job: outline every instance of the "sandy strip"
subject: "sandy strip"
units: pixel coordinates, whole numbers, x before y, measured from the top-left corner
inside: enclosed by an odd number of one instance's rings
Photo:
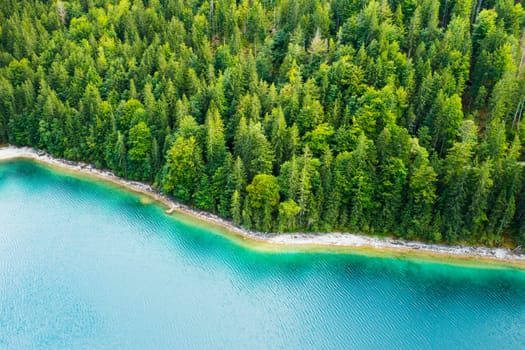
[[[503,248],[492,248],[455,245],[451,246],[368,236],[349,233],[304,233],[282,234],[263,233],[245,230],[235,226],[229,221],[209,213],[193,209],[187,206],[176,202],[162,194],[151,186],[140,182],[124,180],[109,171],[97,169],[86,163],[74,162],[55,158],[41,151],[26,147],[7,146],[0,149],[0,161],[20,158],[31,159],[48,165],[89,175],[124,187],[130,190],[149,196],[166,207],[166,214],[181,214],[190,218],[195,218],[217,227],[224,228],[220,232],[233,238],[238,242],[257,248],[253,245],[264,245],[263,250],[275,250],[275,248],[298,248],[302,250],[332,250],[340,252],[352,252],[383,256],[390,256],[408,258],[420,258],[424,260],[437,260],[444,263],[454,264],[506,266],[525,269],[525,253]]]

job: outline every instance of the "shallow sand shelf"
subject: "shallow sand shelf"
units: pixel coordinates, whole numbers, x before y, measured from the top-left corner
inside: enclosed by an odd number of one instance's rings
[[[170,199],[151,186],[140,182],[125,180],[108,171],[98,169],[88,164],[58,159],[38,150],[26,147],[7,146],[0,149],[0,160],[7,160],[20,158],[32,160],[78,174],[92,176],[142,194],[151,198],[165,206],[167,215],[176,215],[180,220],[197,219],[205,225],[212,225],[219,229],[219,233],[223,234],[243,245],[249,245],[253,249],[268,251],[281,250],[332,251],[381,256],[422,259],[427,260],[438,260],[442,263],[474,266],[480,264],[525,269],[525,254],[516,250],[501,248],[476,247],[470,246],[433,244],[389,238],[368,236],[351,233],[296,233],[286,234],[264,233],[246,230],[234,225],[229,221],[212,214],[194,209]]]

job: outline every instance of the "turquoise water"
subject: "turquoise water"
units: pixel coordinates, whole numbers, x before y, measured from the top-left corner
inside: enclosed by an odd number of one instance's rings
[[[234,244],[227,239],[177,221],[165,215],[159,206],[142,203],[139,197],[109,185],[63,175],[27,161],[0,163],[0,349],[279,349],[424,348],[519,349],[525,345],[525,271],[469,268],[345,254],[307,253],[265,253],[252,251]]]

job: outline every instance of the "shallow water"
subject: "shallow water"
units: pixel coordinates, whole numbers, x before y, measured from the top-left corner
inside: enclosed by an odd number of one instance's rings
[[[162,208],[145,202],[138,196],[104,183],[67,176],[27,161],[0,163],[0,349],[276,349],[425,348],[523,348],[525,341],[525,271],[468,268],[403,260],[323,253],[265,253],[246,249],[219,235],[211,234],[200,226],[190,226],[165,215]]]

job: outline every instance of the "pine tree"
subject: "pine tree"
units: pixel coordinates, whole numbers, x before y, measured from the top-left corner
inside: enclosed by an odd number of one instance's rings
[[[408,177],[408,183],[407,200],[403,214],[403,218],[402,227],[405,232],[405,237],[410,239],[417,238],[425,238],[434,241],[441,241],[441,232],[433,230],[433,210],[437,197],[436,190],[437,174],[428,159],[428,152],[418,144],[416,140],[413,140],[413,160],[410,165]]]
[[[472,195],[469,191],[469,185],[472,169],[472,160],[474,149],[476,132],[474,123],[471,121],[466,121],[463,128],[464,132],[461,141],[454,144],[448,154],[444,161],[443,170],[443,191],[440,195],[442,217],[447,219],[443,222],[444,239],[452,243],[465,238],[465,231],[466,231],[464,214],[467,207],[467,200]]]
[[[209,173],[213,174],[219,166],[223,163],[226,153],[226,149],[223,124],[219,113],[216,107],[212,105],[208,111],[205,124],[206,134],[206,161]]]
[[[128,174],[132,179],[139,180],[147,180],[151,179],[151,152],[152,138],[150,129],[145,122],[141,121],[130,129],[128,143]]]

